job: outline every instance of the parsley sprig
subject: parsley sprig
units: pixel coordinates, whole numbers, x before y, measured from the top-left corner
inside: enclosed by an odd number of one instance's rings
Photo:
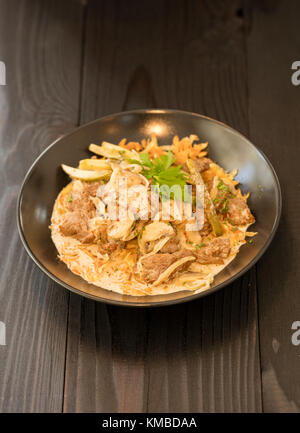
[[[155,186],[155,190],[161,195],[162,199],[167,198],[165,185],[170,188],[176,185],[180,186],[169,195],[176,200],[182,200],[183,198],[184,187],[186,184],[187,177],[185,173],[181,171],[181,165],[174,166],[173,164],[175,160],[172,152],[168,151],[167,155],[162,155],[158,158],[156,158],[152,161],[147,153],[140,153],[139,156],[140,160],[129,159],[129,163],[141,165],[143,168],[142,174],[149,180],[151,180],[153,185]]]

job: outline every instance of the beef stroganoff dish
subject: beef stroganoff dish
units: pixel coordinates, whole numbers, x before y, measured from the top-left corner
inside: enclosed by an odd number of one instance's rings
[[[215,276],[235,258],[241,246],[247,242],[251,243],[256,233],[248,231],[249,226],[256,221],[247,204],[249,194],[243,195],[235,178],[237,170],[229,173],[207,157],[207,143],[200,143],[196,135],[180,138],[175,136],[169,145],[159,146],[155,134],[139,143],[122,139],[118,145],[103,141],[101,145],[91,144],[88,148],[94,156],[81,160],[76,168],[62,164],[62,168],[72,180],[59,194],[55,202],[50,225],[52,239],[58,251],[58,257],[73,272],[94,285],[126,295],[139,296],[165,294],[180,291],[191,291],[198,293],[209,288]]]

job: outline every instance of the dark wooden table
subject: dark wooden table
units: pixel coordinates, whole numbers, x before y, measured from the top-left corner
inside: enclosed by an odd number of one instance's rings
[[[300,59],[300,1],[176,0],[127,1],[99,0],[0,0],[0,60],[6,63],[7,86],[0,86],[1,203],[0,212],[1,241],[0,320],[6,324],[6,346],[0,346],[0,412],[118,412],[194,411],[205,412],[291,412],[300,410],[300,347],[291,343],[291,324],[300,318],[299,218],[300,208],[299,194],[300,87],[291,84],[292,62]],[[278,232],[269,250],[254,268],[232,285],[215,294],[191,303],[152,310],[130,310],[92,302],[68,292],[48,279],[31,261],[22,246],[16,228],[16,198],[24,175],[35,158],[55,138],[81,124],[109,113],[144,107],[175,108],[202,113],[226,122],[246,135],[264,151],[271,160],[279,176],[283,191],[283,215]]]

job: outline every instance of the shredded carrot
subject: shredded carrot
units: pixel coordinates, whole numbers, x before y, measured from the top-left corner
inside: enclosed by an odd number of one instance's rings
[[[126,139],[124,138],[119,142],[119,146],[120,146],[126,149],[131,150],[141,151],[143,147],[139,142],[129,141],[131,142],[126,143]]]
[[[159,157],[164,154],[169,150],[173,152],[175,159],[176,164],[184,164],[189,158],[194,159],[203,157],[207,155],[207,152],[205,150],[208,144],[207,142],[199,143],[194,143],[200,140],[197,135],[193,134],[187,137],[183,137],[181,140],[178,136],[174,136],[173,140],[171,145],[167,146],[159,146],[156,135],[153,133],[150,138],[141,140],[141,143],[135,142],[130,142],[126,143],[126,138],[122,139],[118,145],[129,150],[133,150],[140,151],[148,153],[151,159]]]
[[[192,134],[188,137],[185,137],[180,140],[178,136],[174,136],[173,141],[171,148],[172,152],[173,152],[175,157],[176,163],[180,164],[184,164],[189,158],[193,159],[200,158],[206,155],[208,153],[204,150],[208,144],[207,142],[198,144],[194,144],[194,141],[198,141],[199,139],[197,135]]]
[[[151,136],[151,140],[147,140],[146,145],[145,149],[144,147],[144,152],[148,153],[150,158],[155,158],[159,157],[163,154],[166,154],[166,152],[158,145],[157,138],[155,134],[152,134]]]

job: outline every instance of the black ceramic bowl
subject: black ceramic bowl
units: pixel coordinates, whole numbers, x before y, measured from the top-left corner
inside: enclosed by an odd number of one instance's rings
[[[41,269],[52,279],[71,291],[94,300],[129,306],[148,306],[167,305],[195,299],[213,292],[230,283],[247,271],[262,255],[269,245],[277,228],[281,211],[281,195],[279,182],[273,167],[263,153],[241,134],[224,124],[201,115],[175,110],[135,110],[107,116],[79,128],[51,144],[33,164],[26,176],[19,195],[17,211],[18,228],[23,243],[30,256]],[[182,292],[166,295],[139,297],[125,296],[99,288],[86,282],[69,271],[65,265],[57,259],[57,251],[51,240],[49,227],[52,210],[56,197],[63,187],[70,181],[60,168],[61,162],[76,167],[79,160],[91,156],[87,149],[90,143],[100,143],[103,139],[117,144],[124,136],[130,140],[139,141],[153,132],[157,134],[160,144],[169,144],[173,135],[185,136],[193,133],[198,135],[201,141],[209,141],[209,156],[227,170],[239,169],[237,178],[240,182],[242,191],[251,193],[249,203],[257,221],[250,229],[259,232],[252,244],[244,245],[233,262],[216,277],[210,289],[198,294],[191,292]]]

